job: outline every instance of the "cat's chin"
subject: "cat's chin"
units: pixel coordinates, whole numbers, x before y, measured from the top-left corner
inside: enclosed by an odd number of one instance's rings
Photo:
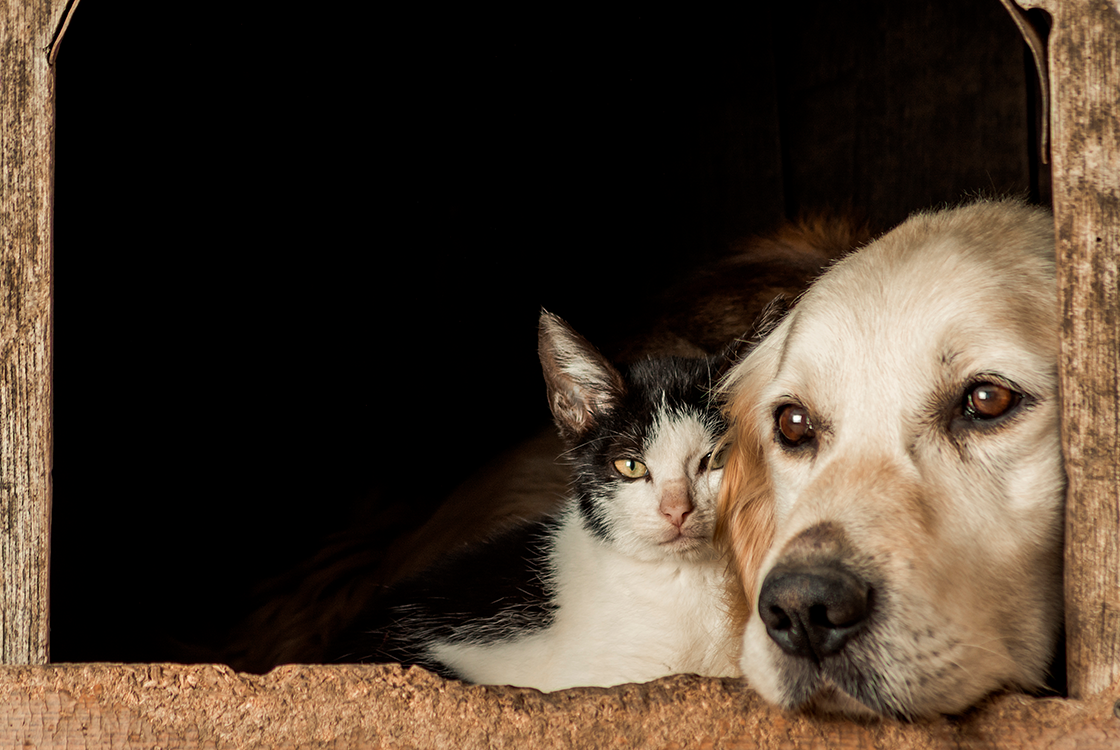
[[[689,536],[685,534],[681,534],[672,539],[660,543],[656,548],[667,557],[677,557],[692,561],[703,561],[716,558],[717,554],[710,540],[706,538]]]

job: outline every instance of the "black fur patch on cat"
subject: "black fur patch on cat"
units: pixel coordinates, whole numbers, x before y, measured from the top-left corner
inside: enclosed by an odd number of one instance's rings
[[[421,574],[396,586],[376,609],[368,610],[340,636],[327,661],[417,664],[447,677],[456,677],[452,671],[425,656],[423,646],[435,640],[484,643],[500,642],[545,629],[552,624],[554,610],[546,566],[549,540],[557,521],[549,519],[507,530],[484,543],[452,553]]]

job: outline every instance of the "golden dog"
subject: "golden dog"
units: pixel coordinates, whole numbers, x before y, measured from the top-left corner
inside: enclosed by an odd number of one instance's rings
[[[1033,689],[1043,684],[1061,622],[1061,548],[1065,477],[1060,452],[1056,368],[1059,330],[1051,214],[1003,199],[918,215],[831,267],[724,382],[733,443],[721,492],[721,538],[730,549],[745,597],[742,669],[761,696],[786,708],[808,707],[906,718],[961,711],[999,687]]]

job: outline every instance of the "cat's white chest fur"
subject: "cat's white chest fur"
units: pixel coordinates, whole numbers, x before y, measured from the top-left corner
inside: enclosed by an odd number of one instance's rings
[[[567,513],[556,537],[554,551],[557,613],[552,626],[514,641],[478,645],[459,643],[437,642],[429,646],[430,654],[472,682],[525,686],[550,691],[576,686],[605,686],[631,682],[643,682],[674,673],[692,673],[711,676],[738,676],[737,639],[730,636],[728,616],[723,607],[726,567],[722,560],[687,561],[677,557],[645,562],[623,554],[586,532],[575,512]]]

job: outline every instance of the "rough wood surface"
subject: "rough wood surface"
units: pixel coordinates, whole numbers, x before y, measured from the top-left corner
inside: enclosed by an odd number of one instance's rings
[[[1063,414],[1063,444],[1070,483],[1067,504],[1065,591],[1069,688],[1072,696],[1090,695],[1120,678],[1120,362],[1120,90],[1120,2],[1116,0],[1042,0],[1022,5],[1046,9],[1054,19],[1048,46],[1052,81],[1053,187],[1060,288],[1064,319],[1060,378]]]
[[[545,695],[533,689],[475,686],[443,680],[422,670],[388,666],[283,666],[264,676],[241,674],[216,665],[90,665],[0,668],[0,746],[48,748],[285,748],[308,747],[385,748],[650,748],[892,748],[1114,748],[1120,744],[1120,721],[1114,708],[1120,687],[1085,702],[1007,695],[988,702],[966,717],[906,724],[890,721],[863,723],[786,713],[768,706],[737,681],[681,676],[610,689],[580,688]]]
[[[0,257],[0,614],[0,663],[46,663],[48,656],[48,550],[50,513],[51,421],[51,317],[54,76],[47,57],[65,8],[65,2],[0,2]]]

